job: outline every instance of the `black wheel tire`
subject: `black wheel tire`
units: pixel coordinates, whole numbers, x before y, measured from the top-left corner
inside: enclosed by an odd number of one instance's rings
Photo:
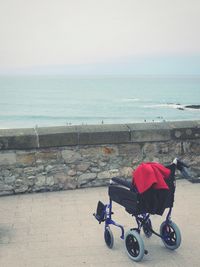
[[[108,248],[111,248],[109,249],[113,248],[114,243],[114,239],[113,234],[109,226],[105,228],[104,235],[104,239],[106,244]]]
[[[166,248],[173,250],[177,249],[180,245],[181,243],[181,235],[180,231],[178,227],[175,223],[172,222],[168,223],[166,221],[162,223],[160,227],[160,235],[162,236],[162,240]]]
[[[152,224],[150,219],[149,218],[145,224],[144,224],[142,228],[144,233],[147,238],[150,238],[152,235],[152,231],[148,229],[152,229]]]
[[[144,249],[144,244],[142,239],[137,231],[133,230],[130,230],[126,233],[125,238],[125,247],[129,257],[134,261],[138,262],[141,261],[144,255],[145,250]]]

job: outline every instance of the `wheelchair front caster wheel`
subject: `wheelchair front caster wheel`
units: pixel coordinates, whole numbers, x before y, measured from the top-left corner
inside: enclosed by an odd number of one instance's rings
[[[142,239],[140,235],[137,231],[133,230],[131,230],[127,232],[125,236],[125,247],[129,257],[134,261],[138,262],[141,261],[144,256],[144,255],[146,252],[144,248],[144,244]]]
[[[111,249],[113,247],[114,243],[114,239],[113,234],[109,226],[108,225],[105,229],[104,234],[104,238],[105,242],[108,247],[109,248]]]
[[[152,231],[152,226],[151,221],[149,218],[145,224],[144,224],[142,228],[143,228],[143,231],[146,237],[149,238],[152,236],[152,232],[151,229]]]
[[[160,227],[160,235],[162,236],[162,240],[166,248],[173,250],[177,249],[180,246],[181,242],[181,235],[180,231],[178,227],[175,223],[171,222],[167,223],[168,222],[163,222]]]

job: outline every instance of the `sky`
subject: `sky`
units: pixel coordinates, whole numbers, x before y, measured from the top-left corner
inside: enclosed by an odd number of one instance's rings
[[[0,74],[11,73],[72,74],[120,74],[124,75],[156,74],[200,75],[200,0],[194,0],[0,0]]]

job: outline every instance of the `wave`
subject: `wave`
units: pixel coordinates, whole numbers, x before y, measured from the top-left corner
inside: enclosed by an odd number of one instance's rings
[[[127,102],[133,102],[140,101],[140,99],[138,98],[125,98],[120,101]]]
[[[147,105],[142,106],[146,108],[147,108],[151,107],[149,108],[162,108],[163,106],[163,108],[167,107],[172,108],[183,108],[186,106],[179,104],[151,104]]]

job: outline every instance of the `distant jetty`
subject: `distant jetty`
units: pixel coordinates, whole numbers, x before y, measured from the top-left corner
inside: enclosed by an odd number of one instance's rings
[[[172,103],[168,103],[168,105],[173,105],[176,109],[180,110],[191,109],[196,109],[196,110],[200,109],[200,105],[199,104],[187,105],[183,105],[179,103],[174,104]]]
[[[200,105],[186,105],[185,108],[198,109],[200,109]]]

